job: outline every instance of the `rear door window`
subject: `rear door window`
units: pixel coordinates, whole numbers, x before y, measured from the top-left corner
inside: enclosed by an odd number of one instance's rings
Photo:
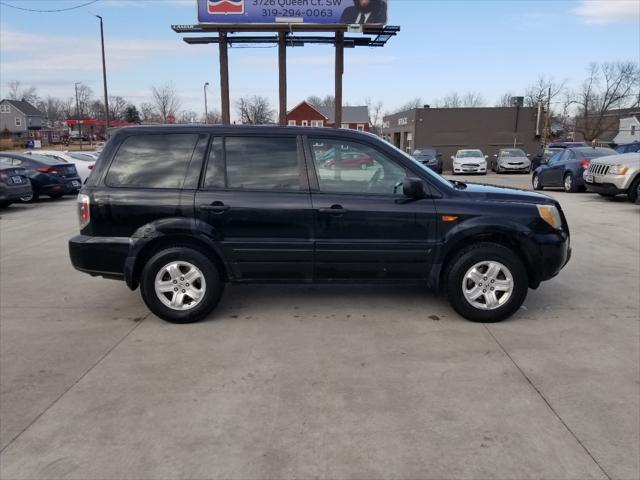
[[[187,170],[190,161],[198,140],[198,134],[189,134],[178,133],[174,134],[154,134],[129,136],[123,142],[117,152],[110,166],[105,182],[108,186],[119,187],[170,188],[182,188]]]
[[[217,138],[213,140],[209,155],[203,187],[207,189],[223,188],[245,190],[299,191],[303,189],[301,165],[298,158],[297,137],[264,137],[252,136],[240,137],[228,136],[223,139]]]

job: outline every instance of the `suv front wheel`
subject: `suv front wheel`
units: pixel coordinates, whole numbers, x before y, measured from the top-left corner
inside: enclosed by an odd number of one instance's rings
[[[446,289],[449,302],[458,313],[469,320],[479,322],[498,322],[510,316],[517,311],[524,301],[528,290],[528,275],[522,260],[510,249],[501,245],[492,243],[480,243],[463,249],[450,262],[445,275]]]
[[[219,302],[224,286],[220,273],[215,264],[200,251],[186,247],[176,246],[159,251],[148,260],[143,269],[140,280],[141,294],[146,305],[156,316],[173,323],[189,323],[199,321],[208,315]]]

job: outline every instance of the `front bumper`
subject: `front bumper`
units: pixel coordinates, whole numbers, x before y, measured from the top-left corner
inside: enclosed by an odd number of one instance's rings
[[[548,234],[536,234],[529,238],[525,245],[524,253],[526,257],[530,272],[530,282],[533,289],[541,282],[548,280],[556,276],[569,261],[571,257],[572,251],[570,244],[570,237],[568,233],[564,231],[559,231],[558,233]]]
[[[456,165],[454,164],[452,168],[454,173],[487,173],[487,168],[486,164],[482,165]]]
[[[497,166],[502,170],[505,171],[524,172],[528,172],[531,167],[530,163],[528,166],[527,164],[511,165],[507,163],[502,163]]]
[[[584,184],[588,190],[596,193],[615,194],[623,194],[627,192],[631,179],[629,175],[590,175],[587,171],[583,176]]]
[[[81,235],[73,236],[69,241],[69,252],[72,265],[78,270],[93,276],[100,276],[124,280],[124,269],[125,263],[130,247],[130,239],[127,237],[96,237]]]

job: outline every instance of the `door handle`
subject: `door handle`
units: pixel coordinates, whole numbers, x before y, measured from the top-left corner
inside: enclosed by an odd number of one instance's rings
[[[317,210],[321,213],[327,213],[336,215],[340,215],[348,212],[348,210],[344,208],[340,205],[333,205],[329,208],[320,208]]]
[[[230,207],[221,202],[217,201],[218,202],[214,202],[211,204],[203,204],[199,205],[199,209],[203,211],[210,211],[214,213],[222,213],[228,210],[229,210]]]

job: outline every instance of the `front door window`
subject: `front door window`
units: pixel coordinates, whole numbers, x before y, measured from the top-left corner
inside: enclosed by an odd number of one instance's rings
[[[377,150],[361,143],[343,140],[309,139],[319,184],[320,192],[335,193],[402,195],[401,183],[407,175],[406,170]]]

